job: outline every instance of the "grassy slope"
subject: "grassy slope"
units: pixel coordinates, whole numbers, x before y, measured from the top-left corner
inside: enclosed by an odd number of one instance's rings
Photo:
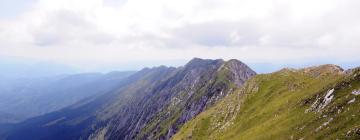
[[[230,73],[227,63],[229,62],[226,62],[223,68],[216,72],[215,77],[215,78],[210,81],[208,81],[206,85],[204,85],[201,87],[196,87],[197,91],[195,93],[192,97],[185,97],[187,94],[184,92],[176,98],[180,99],[180,103],[170,103],[164,110],[160,112],[154,117],[149,122],[142,130],[140,134],[138,135],[136,139],[143,139],[144,135],[148,134],[152,131],[159,131],[150,139],[158,139],[162,136],[165,136],[172,125],[177,124],[179,124],[175,127],[180,128],[182,125],[182,123],[177,123],[181,116],[185,111],[184,108],[188,108],[188,104],[186,103],[192,103],[197,102],[202,98],[200,97],[206,96],[211,91],[207,91],[217,87],[226,85],[227,89],[227,90],[222,92],[229,92],[228,90],[234,89],[236,86],[232,83],[229,81],[230,77]],[[165,120],[161,120],[161,118],[163,119]],[[190,98],[187,100],[185,99]],[[170,112],[172,113],[167,113]],[[166,115],[169,114],[171,115]]]
[[[174,137],[175,140],[180,139],[244,139],[248,140],[255,139],[334,139],[338,138],[359,139],[360,125],[359,111],[360,103],[360,95],[357,96],[350,93],[354,90],[360,90],[359,70],[349,77],[344,74],[334,74],[320,68],[320,75],[316,71],[306,72],[303,70],[291,71],[293,70],[283,70],[275,73],[263,75],[259,75],[248,81],[243,88],[226,97],[212,108],[200,114],[194,119],[184,125],[178,133]],[[325,108],[318,111],[310,106],[317,100],[322,101],[327,91],[335,87],[334,98]],[[347,102],[355,98],[355,102],[349,103]],[[320,106],[316,104],[313,106]]]

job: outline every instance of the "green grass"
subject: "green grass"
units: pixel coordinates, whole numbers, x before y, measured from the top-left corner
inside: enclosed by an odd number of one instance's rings
[[[353,89],[360,89],[360,79],[351,79],[343,74],[334,74],[324,73],[317,77],[302,71],[292,71],[284,70],[276,73],[263,75],[259,75],[248,81],[243,88],[226,97],[213,107],[200,114],[194,119],[185,124],[179,132],[174,137],[175,140],[180,139],[222,139],[226,140],[233,139],[255,140],[260,139],[335,139],[356,139],[360,136],[355,132],[357,128],[360,129],[360,109],[360,98],[355,95],[350,94]],[[319,112],[314,111],[306,112],[316,100],[316,97],[324,97],[327,91],[335,86],[334,99],[326,107]],[[354,103],[348,104],[348,100],[357,99]],[[332,120],[325,126],[318,128],[330,120]],[[347,134],[350,130],[355,131]]]

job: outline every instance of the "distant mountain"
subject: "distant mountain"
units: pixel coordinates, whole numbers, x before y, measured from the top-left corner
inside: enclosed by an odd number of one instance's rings
[[[20,121],[32,117],[55,111],[89,97],[97,94],[101,94],[118,86],[122,79],[129,76],[135,72],[113,72],[108,74],[94,73],[90,73],[70,75],[63,75],[39,78],[6,78],[0,80],[0,123],[11,123]]]
[[[184,123],[190,120],[203,111],[209,108],[219,100],[243,85],[245,81],[257,74],[243,63],[237,60],[224,61],[220,59],[216,60],[207,60],[195,58],[183,67],[176,68],[163,66],[152,68],[146,68],[123,80],[123,82],[111,91],[99,96],[92,97],[64,109],[38,117],[33,118],[13,126],[11,130],[7,129],[7,131],[2,137],[10,140],[28,139],[50,139],[54,140],[59,139],[168,139],[178,131]]]
[[[301,69],[283,69],[275,73],[257,75],[248,81],[242,88],[235,90],[222,100],[207,110],[198,115],[196,118],[186,123],[174,137],[174,140],[190,139],[199,140],[232,140],[275,139],[294,139],[298,140],[307,139],[360,139],[360,68],[344,71],[340,67],[333,65],[323,65]]]

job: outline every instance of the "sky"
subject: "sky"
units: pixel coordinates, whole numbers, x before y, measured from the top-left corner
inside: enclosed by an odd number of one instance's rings
[[[137,70],[142,68],[160,65],[175,66],[183,65],[194,57],[213,59],[222,58],[226,60],[231,59],[237,59],[249,65],[259,72],[270,72],[283,67],[301,67],[329,63],[336,64],[346,68],[360,66],[360,0],[355,0],[0,0],[0,60],[8,62],[20,62],[28,64],[42,64],[61,65],[83,71]]]

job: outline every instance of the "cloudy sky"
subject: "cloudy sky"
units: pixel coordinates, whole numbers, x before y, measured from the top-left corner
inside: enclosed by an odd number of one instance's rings
[[[0,59],[8,61],[16,61],[59,64],[87,71],[116,69],[123,70],[135,70],[145,66],[167,65],[176,66],[182,65],[192,57],[209,58],[238,59],[252,66],[259,71],[270,71],[275,67],[289,66],[298,67],[326,63],[332,63],[347,67],[360,66],[360,0],[354,0],[0,0]]]

